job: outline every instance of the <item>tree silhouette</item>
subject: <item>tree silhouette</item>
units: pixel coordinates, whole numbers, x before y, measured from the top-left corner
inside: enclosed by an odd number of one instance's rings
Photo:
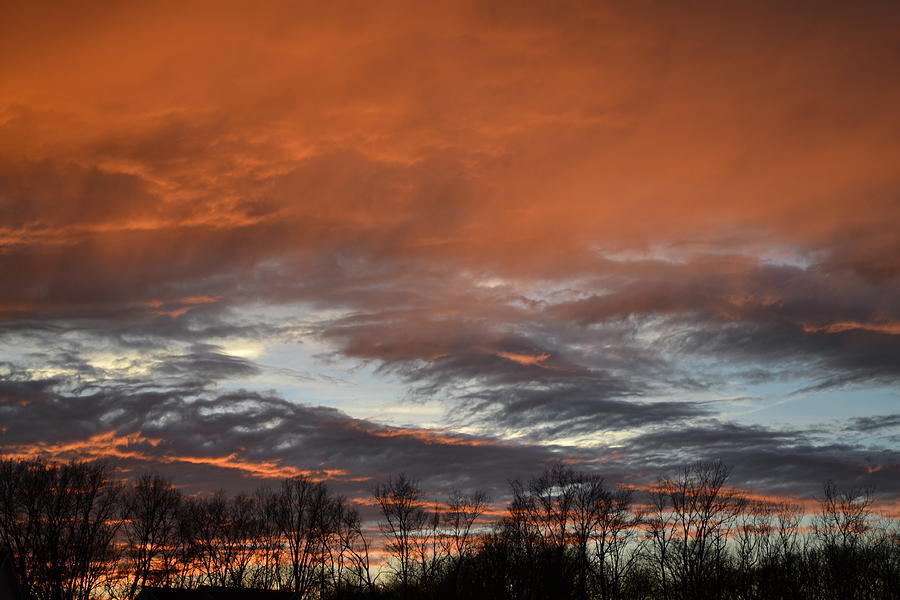
[[[116,515],[121,488],[110,481],[108,466],[73,462],[60,465],[36,461],[1,460],[0,465],[0,539],[11,552],[25,595],[36,600],[86,600],[104,579],[113,575],[112,570],[118,559],[117,548],[114,542],[118,527]]]
[[[598,474],[552,464],[530,480],[510,482],[511,498],[502,519],[488,515],[489,503],[484,493],[453,491],[444,505],[429,502],[417,481],[400,473],[374,488],[383,542],[369,538],[360,516],[343,497],[332,495],[325,484],[302,477],[286,479],[275,489],[262,488],[252,495],[183,495],[167,480],[151,472],[126,485],[114,482],[103,463],[0,460],[0,547],[10,551],[28,600],[85,600],[98,597],[132,600],[142,588],[226,586],[218,589],[252,588],[294,590],[301,600],[380,598],[540,600],[546,599],[599,600],[900,600],[900,531],[896,521],[876,515],[872,491],[826,483],[816,516],[804,515],[799,505],[747,499],[727,485],[730,470],[719,462],[690,464],[673,476],[662,476],[650,490],[610,488]],[[373,566],[369,552],[383,547],[393,557],[386,567]]]
[[[144,585],[161,585],[168,580],[174,557],[172,551],[178,531],[178,510],[181,500],[181,493],[172,486],[171,482],[154,473],[148,473],[139,477],[123,495],[122,506],[122,534],[124,539],[123,548],[125,559],[124,568],[132,580],[124,597],[132,600]]]
[[[402,473],[379,485],[373,490],[373,494],[381,510],[382,520],[378,523],[387,540],[387,549],[396,561],[393,567],[401,587],[401,594],[406,597],[415,578],[416,556],[422,553],[420,546],[428,541],[422,539],[422,534],[429,519],[429,515],[422,507],[422,492],[417,481]]]

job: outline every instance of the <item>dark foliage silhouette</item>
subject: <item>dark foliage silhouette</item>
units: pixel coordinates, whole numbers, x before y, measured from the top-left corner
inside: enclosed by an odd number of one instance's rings
[[[303,599],[390,598],[433,600],[457,598],[611,600],[900,600],[900,532],[895,521],[877,514],[872,491],[825,484],[816,514],[808,515],[797,505],[749,498],[728,485],[729,469],[721,463],[694,463],[642,490],[610,486],[600,476],[553,464],[531,480],[510,482],[510,501],[501,517],[483,492],[453,490],[443,502],[428,498],[417,480],[402,473],[374,486],[372,499],[380,514],[377,527],[368,527],[349,501],[332,493],[325,483],[302,477],[287,479],[275,488],[262,488],[254,494],[186,496],[160,475],[148,472],[129,483],[117,481],[103,463],[0,460],[0,550],[7,549],[27,600],[134,599],[142,590],[178,588],[283,590]]]

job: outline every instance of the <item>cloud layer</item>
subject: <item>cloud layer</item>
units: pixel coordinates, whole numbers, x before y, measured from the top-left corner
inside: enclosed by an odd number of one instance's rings
[[[838,2],[722,4],[537,3],[527,7],[500,2],[370,5],[196,3],[178,10],[103,2],[77,7],[14,2],[0,27],[0,236],[0,453],[25,455],[110,457],[128,469],[165,468],[198,489],[249,485],[260,479],[308,470],[360,494],[370,480],[404,468],[438,484],[490,486],[559,458],[577,461],[619,479],[648,477],[693,457],[723,458],[741,482],[774,493],[810,495],[827,477],[876,486],[892,497],[899,495],[896,404],[900,365],[900,201],[896,2]]]

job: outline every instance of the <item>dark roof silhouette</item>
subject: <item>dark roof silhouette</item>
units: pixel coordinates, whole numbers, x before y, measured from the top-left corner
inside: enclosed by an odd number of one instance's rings
[[[207,586],[202,586],[196,589],[168,588],[145,586],[135,600],[299,600],[299,594],[294,592],[286,591]]]
[[[7,552],[0,550],[0,600],[25,600],[18,581],[13,565],[12,556]]]

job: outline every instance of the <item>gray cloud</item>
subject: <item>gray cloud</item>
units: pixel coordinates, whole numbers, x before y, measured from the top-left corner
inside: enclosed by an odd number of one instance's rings
[[[118,384],[83,396],[67,396],[56,391],[59,380],[40,380],[0,383],[0,415],[5,426],[0,436],[0,452],[29,453],[59,458],[83,456],[106,459],[128,470],[160,469],[193,489],[209,490],[221,486],[243,489],[257,485],[269,477],[287,476],[301,469],[320,477],[329,472],[335,486],[349,493],[366,494],[373,481],[402,470],[421,478],[430,489],[446,491],[452,486],[481,487],[501,492],[509,475],[529,473],[557,457],[553,450],[452,433],[385,426],[353,418],[333,408],[292,403],[276,396],[241,390],[225,394],[193,396],[194,389],[151,391]],[[574,448],[568,455],[587,454]]]
[[[889,415],[879,415],[868,417],[859,417],[850,419],[846,429],[866,433],[900,428],[900,414],[891,414]]]
[[[874,488],[881,498],[896,498],[900,493],[900,452],[894,449],[849,442],[838,443],[817,438],[815,431],[765,428],[711,420],[705,423],[674,429],[664,429],[637,436],[624,444],[623,450],[636,471],[669,470],[675,465],[687,463],[697,459],[722,461],[733,468],[732,484],[769,493],[810,498],[820,493],[824,482],[830,478],[844,485]]]

